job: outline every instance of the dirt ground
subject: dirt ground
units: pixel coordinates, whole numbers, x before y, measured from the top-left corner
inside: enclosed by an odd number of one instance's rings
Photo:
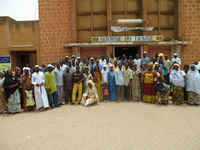
[[[74,106],[66,105],[55,109],[42,112],[31,112],[12,115],[6,115],[0,116],[0,150],[200,150],[200,107],[183,105],[179,106],[170,105],[168,106],[162,106],[149,104],[128,102],[117,103],[113,102],[101,103],[98,105],[87,108],[82,106]]]

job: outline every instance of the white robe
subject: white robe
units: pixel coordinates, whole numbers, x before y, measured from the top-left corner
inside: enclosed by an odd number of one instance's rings
[[[170,73],[170,81],[173,85],[183,87],[185,86],[185,82],[184,78],[185,74],[182,70],[179,69],[178,71],[176,70],[172,70]]]
[[[32,74],[32,83],[34,86],[34,90],[36,105],[36,109],[38,109],[42,107],[47,108],[49,107],[49,103],[45,87],[43,86],[45,85],[38,87],[37,88],[36,84],[41,84],[41,83],[45,84],[45,77],[43,72],[40,72],[36,73],[36,72]]]
[[[196,70],[194,71],[189,71],[186,77],[187,80],[186,85],[186,90],[189,92],[194,92],[198,94],[200,94],[200,75],[198,71]]]

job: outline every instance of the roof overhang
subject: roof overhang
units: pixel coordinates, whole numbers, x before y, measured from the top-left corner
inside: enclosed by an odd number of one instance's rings
[[[164,46],[181,45],[189,45],[193,43],[189,41],[160,41],[158,42],[106,42],[102,43],[104,42],[94,43],[67,43],[63,44],[63,47],[67,48],[68,47],[95,47],[100,46],[100,47],[104,46],[102,47],[109,46],[123,46],[140,45],[147,45],[160,46]]]

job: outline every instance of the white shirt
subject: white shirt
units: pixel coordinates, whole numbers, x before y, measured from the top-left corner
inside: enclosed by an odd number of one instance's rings
[[[43,72],[39,71],[38,73],[36,72],[35,71],[32,75],[32,84],[34,85],[43,83],[44,85],[45,81],[45,76]]]
[[[64,72],[65,70],[68,66],[65,64],[63,64],[61,68]]]
[[[64,71],[60,68],[60,70],[57,68],[55,68],[54,73],[55,73],[55,77],[56,85],[59,86],[63,86],[63,75]]]
[[[141,70],[141,59],[139,58],[140,59],[135,59],[133,60],[136,65],[137,63],[137,70]]]
[[[115,77],[116,85],[123,86],[124,84],[124,74],[122,70],[118,69],[115,71]]]
[[[107,79],[108,71],[107,69],[106,72],[103,68],[102,73],[101,71],[104,81],[104,83],[108,83],[108,77]]]

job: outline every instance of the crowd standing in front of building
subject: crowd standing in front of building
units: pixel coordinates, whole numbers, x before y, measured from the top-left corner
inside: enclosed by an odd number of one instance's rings
[[[186,65],[184,66],[184,70],[181,69],[181,60],[176,52],[171,60],[168,57],[161,53],[157,55],[154,59],[147,56],[147,52],[145,51],[142,59],[138,55],[134,58],[123,55],[122,58],[111,58],[107,57],[95,58],[90,58],[82,60],[78,57],[72,56],[71,58],[67,56],[59,62],[41,66],[37,65],[33,68],[27,67],[21,69],[17,67],[14,71],[9,70],[5,72],[0,72],[0,113],[18,113],[23,111],[46,110],[66,104],[79,105],[89,106],[104,101],[117,101],[115,102],[125,101],[142,102],[154,104],[181,104],[185,103],[193,105],[200,105],[200,68],[197,62],[190,66]]]

